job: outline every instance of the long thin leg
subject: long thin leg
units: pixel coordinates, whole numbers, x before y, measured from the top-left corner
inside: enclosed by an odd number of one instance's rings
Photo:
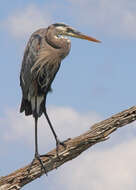
[[[61,145],[65,147],[66,147],[64,143],[59,140],[52,125],[47,113],[46,108],[44,110],[44,114],[46,118],[50,128],[53,134],[56,141],[56,147],[57,157],[58,155],[58,151],[59,145]]]
[[[46,169],[43,164],[42,159],[41,161],[40,156],[38,150],[38,137],[37,128],[38,116],[35,116],[35,159],[38,159],[41,165],[41,168],[43,168],[46,175],[47,175],[47,173]]]
[[[38,114],[35,114],[35,118],[34,116],[35,122],[35,158],[37,154],[38,156],[38,136],[37,127],[38,121],[38,117],[36,115]]]
[[[35,113],[33,114],[35,119],[35,156],[32,162],[31,163],[31,164],[28,170],[28,175],[30,172],[31,168],[33,164],[36,159],[40,162],[42,170],[43,168],[45,173],[47,176],[47,172],[46,169],[43,164],[42,159],[41,161],[40,156],[38,152],[38,136],[37,127],[38,121],[37,106],[37,96],[35,96]]]

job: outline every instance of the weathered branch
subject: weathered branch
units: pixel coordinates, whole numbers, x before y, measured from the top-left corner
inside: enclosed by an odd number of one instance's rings
[[[60,146],[59,149],[59,155],[60,159],[59,160],[56,156],[56,151],[55,149],[48,153],[49,154],[53,155],[51,159],[44,156],[41,158],[46,168],[47,172],[48,172],[60,166],[66,162],[75,158],[88,148],[95,144],[108,139],[109,134],[110,134],[115,131],[119,128],[128,124],[136,120],[136,106],[133,107],[120,113],[119,113],[105,120],[95,124],[85,133],[79,136],[72,139],[68,139],[65,143],[66,144],[66,148]],[[0,178],[0,190],[18,190],[26,184],[29,183],[44,174],[38,161],[36,161],[33,165],[29,175],[28,174],[27,170],[30,166],[28,165],[6,176]]]

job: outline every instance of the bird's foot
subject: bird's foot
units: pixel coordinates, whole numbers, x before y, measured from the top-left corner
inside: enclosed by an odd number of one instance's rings
[[[60,161],[59,153],[58,155],[59,151],[59,147],[60,145],[64,147],[65,148],[66,148],[66,144],[64,142],[66,141],[62,142],[57,138],[56,141],[56,154]]]
[[[53,155],[48,155],[50,154],[46,155],[43,155],[35,154],[35,156],[30,165],[27,171],[28,171],[28,173],[27,178],[30,173],[32,167],[36,159],[37,160],[38,160],[41,166],[41,172],[43,168],[44,172],[46,175],[47,177],[47,171],[44,165],[43,166],[43,162],[40,157],[45,157],[52,158]]]

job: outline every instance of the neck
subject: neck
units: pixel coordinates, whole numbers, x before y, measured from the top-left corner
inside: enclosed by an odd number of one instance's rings
[[[60,49],[59,54],[60,52],[60,56],[62,59],[69,53],[70,47],[70,40],[69,40],[65,38],[58,38],[56,34],[54,33],[56,32],[49,32],[48,30],[47,34],[46,39],[49,45],[54,48],[56,49]]]

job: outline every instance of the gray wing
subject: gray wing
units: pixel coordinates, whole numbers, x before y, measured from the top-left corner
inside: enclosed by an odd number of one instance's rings
[[[40,46],[42,38],[40,35],[36,34],[34,35],[32,35],[27,45],[25,50],[23,59],[22,64],[20,75],[20,85],[22,88],[23,98],[26,99],[27,99],[28,93],[29,88],[33,79],[33,76],[31,72],[31,69],[35,63],[37,59],[38,55],[38,53]]]
[[[54,50],[50,48],[47,45],[44,38],[43,37],[45,36],[40,36],[39,34],[35,34],[34,36],[33,34],[29,41],[25,51],[23,60],[22,65],[20,77],[20,86],[21,84],[24,99],[28,99],[28,93],[30,97],[31,98],[34,94],[35,89],[34,82],[33,83],[34,79],[38,85],[40,90],[42,94],[47,92],[50,91],[51,85],[52,82],[60,66],[60,59]]]
[[[46,93],[50,90],[52,81],[53,81],[56,74],[60,66],[60,60],[56,55],[55,57],[55,53],[51,51],[49,51],[45,48],[41,48],[39,52],[38,58],[35,64],[32,68],[31,71],[35,79],[36,77],[38,85],[42,93]]]
[[[55,49],[52,48],[46,43],[45,38],[45,29],[43,35],[41,29],[41,33],[34,33],[31,37],[26,47],[22,63],[22,66],[20,76],[20,85],[22,89],[22,92],[23,96],[20,111],[21,112],[25,111],[25,115],[31,115],[34,109],[35,109],[33,105],[32,107],[32,100],[34,95],[35,97],[35,90],[38,89],[38,93],[37,96],[43,97],[43,100],[39,106],[39,115],[41,115],[44,109],[42,105],[44,105],[45,100],[46,102],[46,97],[47,93],[51,90],[51,84],[60,66],[61,61]]]

